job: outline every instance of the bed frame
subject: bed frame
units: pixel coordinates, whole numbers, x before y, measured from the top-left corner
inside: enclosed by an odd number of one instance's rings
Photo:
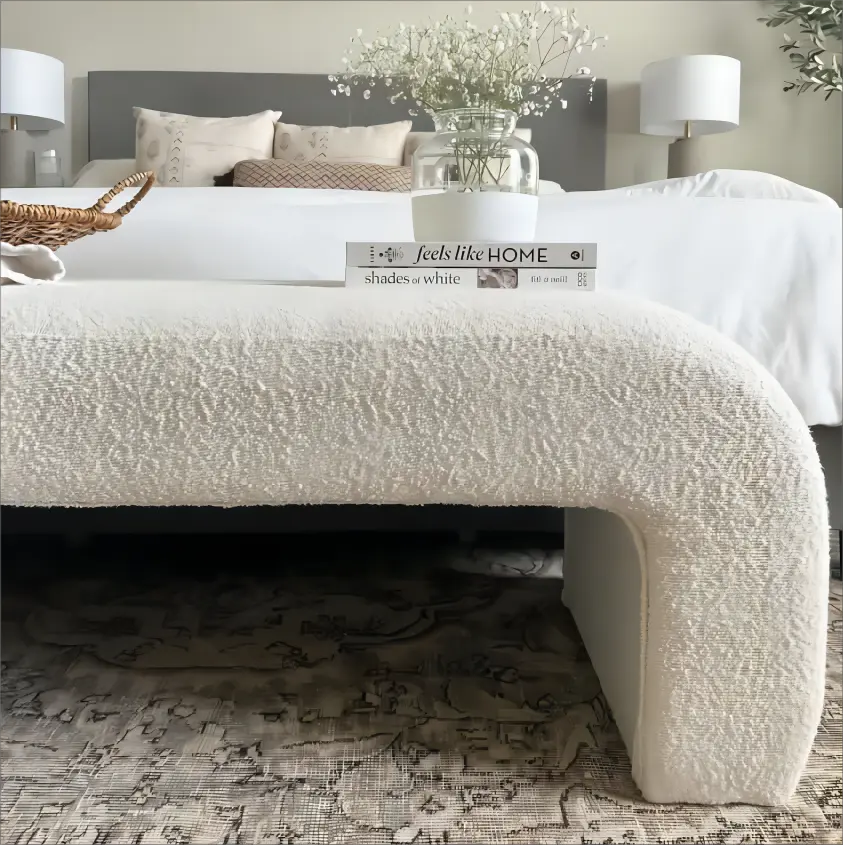
[[[408,119],[407,104],[390,104],[383,95],[364,100],[362,96],[332,96],[327,76],[311,74],[144,71],[98,71],[88,73],[87,100],[88,159],[123,159],[135,156],[135,124],[133,106],[208,117],[229,117],[273,109],[282,110],[284,121],[308,125],[369,125]],[[340,506],[229,508],[2,508],[3,533],[256,533],[375,530],[380,531],[443,531],[454,532],[497,531],[562,532],[563,512],[554,508],[476,508],[464,506]],[[607,80],[597,79],[590,97],[588,79],[569,79],[563,83],[562,93],[568,103],[567,110],[555,105],[543,118],[525,117],[518,124],[532,129],[532,144],[539,154],[541,179],[555,181],[569,191],[597,190],[605,188],[607,125]],[[411,118],[415,132],[433,130],[432,120],[424,114]]]

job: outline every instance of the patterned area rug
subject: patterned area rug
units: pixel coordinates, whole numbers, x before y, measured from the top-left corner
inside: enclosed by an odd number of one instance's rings
[[[841,842],[841,583],[832,583],[827,706],[809,767],[793,804],[783,808],[655,806],[642,801],[630,777],[628,759],[572,622],[560,603],[558,580],[439,574],[406,578],[254,578],[150,582],[74,580],[3,590],[2,815],[4,843],[268,844],[275,843],[719,843]],[[501,571],[523,571],[523,555],[502,557]]]

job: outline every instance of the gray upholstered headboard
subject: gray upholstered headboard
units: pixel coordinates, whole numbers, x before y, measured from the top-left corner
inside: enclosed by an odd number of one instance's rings
[[[285,122],[309,125],[369,125],[407,119],[407,103],[390,104],[384,97],[332,96],[326,75],[305,74],[155,71],[101,71],[88,73],[88,160],[130,158],[135,156],[135,123],[132,112],[133,106],[208,117],[226,117],[249,114],[268,109],[282,110]],[[568,103],[567,110],[555,105],[543,118],[523,118],[518,125],[532,127],[532,143],[539,155],[541,178],[558,182],[567,190],[597,190],[605,187],[607,88],[605,80],[596,80],[592,102],[587,98],[588,79],[566,79],[562,92]],[[434,128],[427,114],[412,118],[414,130],[422,131]]]

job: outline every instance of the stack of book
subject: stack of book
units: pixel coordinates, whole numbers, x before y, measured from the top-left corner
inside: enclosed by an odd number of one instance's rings
[[[376,243],[351,242],[346,245],[346,287],[439,288],[452,289],[463,288],[528,290],[551,289],[578,291],[594,291],[596,284],[596,243]]]

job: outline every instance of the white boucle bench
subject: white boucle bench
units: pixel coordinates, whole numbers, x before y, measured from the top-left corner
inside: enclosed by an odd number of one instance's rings
[[[777,804],[790,798],[805,764],[822,709],[828,572],[827,515],[822,471],[809,432],[791,401],[761,366],[725,338],[680,314],[632,299],[594,294],[519,295],[505,290],[435,297],[364,291],[174,283],[14,288],[2,297],[2,504],[28,506],[278,505],[303,503],[537,505],[567,507],[564,601],[574,616],[632,759],[634,777],[645,798],[658,802]]]

